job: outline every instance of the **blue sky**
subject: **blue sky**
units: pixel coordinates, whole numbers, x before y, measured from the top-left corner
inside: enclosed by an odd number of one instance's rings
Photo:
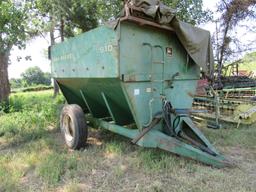
[[[28,68],[34,66],[38,66],[45,72],[50,72],[50,62],[47,58],[46,51],[49,45],[49,40],[48,40],[44,38],[41,37],[30,40],[27,44],[27,48],[24,50],[20,50],[16,47],[12,50],[11,55],[11,64],[8,69],[9,73],[9,78],[16,78],[20,77],[20,74],[26,70]],[[209,9],[213,11],[215,11],[215,6],[218,1],[219,0],[203,0],[204,4],[204,7]],[[212,33],[214,30],[214,25],[212,24],[207,24],[209,25],[201,26],[201,27],[211,31]],[[24,58],[26,56],[31,56],[32,60],[33,61],[26,61]],[[19,56],[23,57],[23,58],[19,63],[17,60],[18,55]]]

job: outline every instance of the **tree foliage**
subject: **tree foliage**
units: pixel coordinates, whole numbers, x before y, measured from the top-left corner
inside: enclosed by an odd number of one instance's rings
[[[10,51],[13,46],[17,46],[21,48],[25,47],[25,42],[27,35],[26,30],[28,26],[28,21],[27,17],[26,6],[18,1],[5,0],[1,0],[0,3],[0,102],[4,101],[8,101],[8,97],[10,92],[10,87],[8,77],[8,66]]]
[[[48,31],[52,28],[60,32],[59,33],[65,37],[71,37],[75,35],[92,29],[98,26],[102,22],[115,15],[121,10],[122,1],[118,0],[35,0],[33,7],[36,14],[39,19],[40,27],[44,31]]]
[[[246,45],[242,45],[241,41],[237,38],[237,34],[234,33],[235,29],[242,24],[244,20],[252,24],[255,22],[256,16],[256,0],[221,0],[218,5],[218,10],[221,14],[219,21],[219,27],[216,32],[216,36],[214,40],[216,53],[216,57],[218,64],[218,75],[220,79],[223,63],[232,58],[246,51],[253,50],[253,41]],[[247,32],[249,32],[251,27],[256,25],[248,26],[244,26],[242,27],[246,27]]]
[[[46,85],[50,85],[51,83],[51,75],[48,73],[44,73],[40,68],[36,66],[37,67],[32,67],[27,69],[24,73],[21,74],[22,80],[23,81],[26,83],[24,84],[28,86],[35,85],[41,85],[39,84]]]
[[[177,17],[181,20],[189,23],[194,25],[198,25],[204,23],[208,21],[212,18],[212,12],[209,10],[204,10],[203,7],[203,1],[201,0],[163,0],[163,2],[167,5],[171,7],[177,11]]]
[[[50,28],[54,26],[60,33],[66,37],[70,37],[82,32],[85,32],[94,28],[108,20],[113,18],[118,15],[121,11],[123,7],[123,0],[35,0],[34,6],[42,26],[46,27],[46,32]],[[211,17],[211,12],[207,10],[203,10],[202,4],[202,0],[177,0],[175,1],[167,0],[162,1],[169,6],[173,8],[177,9],[177,14],[180,19],[184,21],[188,22],[192,24],[199,24],[208,21]]]
[[[15,45],[21,48],[25,46],[26,32],[25,30],[27,26],[27,17],[25,9],[26,8],[22,5],[17,3],[13,3],[13,1],[9,0],[3,0],[1,1],[0,2],[0,49],[1,53],[5,53],[9,52],[11,48]]]

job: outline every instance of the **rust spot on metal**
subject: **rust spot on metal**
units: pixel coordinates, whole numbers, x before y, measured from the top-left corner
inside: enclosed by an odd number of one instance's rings
[[[190,92],[186,93],[189,94],[187,95],[193,98],[196,96],[192,93]]]
[[[129,75],[128,81],[132,82],[136,81],[136,76],[134,75]]]
[[[167,148],[165,149],[169,150],[175,147],[176,145],[173,143],[167,141],[169,140],[164,139],[160,139],[158,140],[159,144],[163,146],[163,148]]]

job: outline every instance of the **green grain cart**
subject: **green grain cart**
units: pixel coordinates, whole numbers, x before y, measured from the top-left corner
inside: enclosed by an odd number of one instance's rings
[[[210,67],[205,63],[200,63],[203,57],[210,58],[209,41],[206,49],[202,49],[202,43],[194,43],[187,38],[191,32],[201,32],[194,37],[209,37],[209,33],[178,21],[174,16],[170,22],[163,24],[153,16],[148,14],[146,10],[130,2],[126,4],[124,14],[116,21],[110,25],[100,27],[51,47],[52,73],[68,103],[63,109],[61,116],[61,128],[64,134],[66,143],[71,149],[78,149],[85,146],[87,135],[87,129],[85,114],[90,114],[91,118],[86,120],[98,126],[131,139],[133,143],[143,147],[158,148],[180,155],[200,161],[204,163],[218,167],[227,166],[231,164],[221,155],[217,151],[196,127],[189,116],[189,110],[192,106],[193,97],[200,74],[200,68],[204,71]],[[200,46],[197,51],[193,45]],[[183,27],[190,29],[181,31]],[[161,12],[162,8],[155,11]]]

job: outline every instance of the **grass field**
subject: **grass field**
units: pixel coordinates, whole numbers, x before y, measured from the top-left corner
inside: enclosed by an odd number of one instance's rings
[[[217,169],[160,150],[150,149],[145,149],[132,145],[126,138],[98,129],[91,129],[86,149],[79,151],[71,151],[66,148],[59,132],[58,122],[59,112],[65,100],[60,96],[53,100],[51,91],[42,91],[44,92],[18,93],[12,95],[10,113],[6,114],[0,111],[0,191],[75,191],[128,191],[137,191],[168,192],[172,191],[195,192],[205,191],[236,192],[256,191],[256,127],[238,128],[230,127],[220,130],[211,130],[203,128],[203,132],[219,150],[234,161],[237,166],[233,168]]]

